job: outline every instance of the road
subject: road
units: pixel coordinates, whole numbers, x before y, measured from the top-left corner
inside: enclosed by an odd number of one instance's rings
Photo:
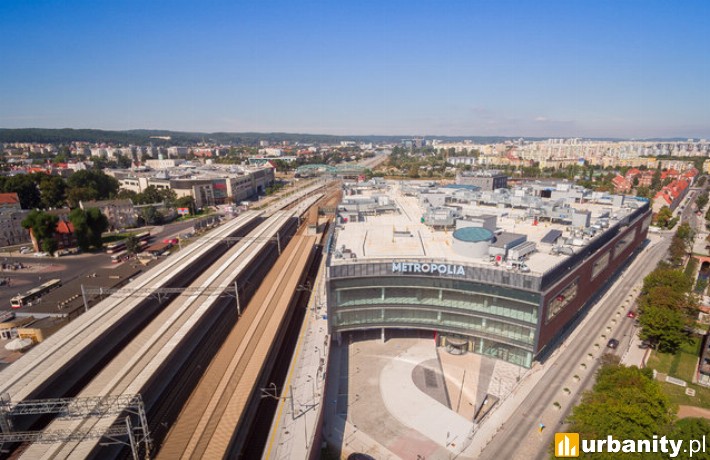
[[[389,158],[389,154],[382,154],[378,154],[374,157],[363,160],[358,163],[359,165],[369,169],[374,169]]]
[[[481,453],[480,459],[545,459],[549,457],[549,447],[557,430],[583,390],[592,384],[595,371],[599,364],[599,356],[604,350],[607,340],[613,336],[621,342],[615,353],[621,355],[628,348],[634,321],[625,316],[626,310],[624,300],[665,255],[670,243],[670,234],[659,237],[652,237],[653,243],[647,246],[616,280],[607,293],[588,314],[592,317],[578,326],[578,330],[560,346],[557,356],[553,356],[545,365],[549,368]],[[548,427],[542,434],[537,431],[540,423]],[[572,390],[570,395],[563,393],[565,388]],[[555,402],[561,403],[560,409],[554,406]],[[612,332],[607,331],[607,327],[612,327]],[[578,383],[574,376],[581,377]],[[596,358],[590,359],[589,352]]]
[[[60,258],[45,257],[37,258],[32,254],[22,255],[17,252],[0,254],[0,262],[10,264],[18,262],[31,267],[30,269],[10,270],[0,271],[0,278],[10,278],[10,285],[0,286],[0,311],[10,310],[10,299],[20,292],[24,292],[40,284],[45,280],[53,278],[60,278],[64,284],[76,278],[95,272],[99,268],[112,266],[110,256],[103,252],[64,256]],[[154,241],[162,241],[162,239],[177,235],[196,224],[196,220],[172,223],[159,227],[154,227],[152,233]]]

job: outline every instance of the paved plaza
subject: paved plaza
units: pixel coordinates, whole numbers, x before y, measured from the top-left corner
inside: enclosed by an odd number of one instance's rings
[[[342,451],[345,456],[355,452],[363,452],[379,459],[453,458],[472,459],[461,452],[470,444],[474,413],[488,394],[493,401],[510,393],[526,370],[512,364],[475,354],[451,355],[443,347],[436,347],[434,339],[409,337],[381,339],[361,334],[344,340],[341,346],[334,346],[328,400],[327,418],[324,433],[329,443]]]

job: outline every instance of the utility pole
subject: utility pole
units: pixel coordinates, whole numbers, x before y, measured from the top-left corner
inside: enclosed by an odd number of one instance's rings
[[[85,312],[88,312],[88,305],[84,288],[84,285],[82,284],[80,285],[82,296],[83,302],[85,310]]]
[[[239,297],[237,281],[235,278],[234,284],[236,301],[236,306],[238,314],[238,317],[242,316],[241,315],[240,301]]]

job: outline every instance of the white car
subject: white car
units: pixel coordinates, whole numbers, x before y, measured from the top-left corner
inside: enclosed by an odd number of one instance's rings
[[[22,254],[28,254],[32,252],[32,250],[28,247],[21,247],[19,251]]]
[[[34,257],[47,257],[48,255],[48,253],[44,252],[36,252],[35,254],[34,252]]]

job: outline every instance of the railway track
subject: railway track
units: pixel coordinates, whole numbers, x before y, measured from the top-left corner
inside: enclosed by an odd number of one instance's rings
[[[270,382],[278,365],[274,362],[290,328],[285,325],[297,316],[293,308],[299,297],[298,287],[308,275],[316,253],[315,249],[320,237],[316,236],[303,236],[302,228],[271,270],[268,276],[254,296],[246,312],[229,335],[185,405],[158,453],[158,459],[236,458],[244,454],[244,444],[248,441],[257,410],[262,410],[260,403],[260,390]],[[314,205],[308,213],[308,224],[314,225],[318,223],[317,209]],[[329,203],[340,192],[338,188],[329,192],[318,204]]]
[[[159,308],[155,301],[147,296],[129,298],[113,295],[100,302],[90,310],[50,337],[0,373],[0,394],[8,394],[12,402],[31,398],[54,397],[64,396],[75,387],[79,379],[66,376],[80,371],[73,367],[80,360],[82,368],[89,371],[102,363],[109,350],[94,349],[97,343],[103,342],[105,347],[114,348],[121,345],[121,340],[113,334],[126,335],[136,331],[137,325],[129,323],[145,320]],[[176,257],[170,258],[155,268],[141,275],[129,285],[130,287],[156,289],[163,287],[184,287],[196,273],[195,268],[202,271],[216,256],[212,251],[218,251],[217,242],[198,242]],[[260,220],[263,213],[249,212],[230,222],[213,233],[217,238],[224,236],[243,236]],[[64,373],[64,383],[57,382],[56,376]]]
[[[277,337],[297,288],[313,256],[318,237],[297,235],[267,277],[261,287],[255,294],[247,310],[230,334],[188,401],[158,454],[158,459],[192,458],[221,458],[228,456],[234,442],[235,433],[260,385],[260,377],[267,373],[264,369],[268,356],[274,348],[278,348]]]
[[[150,295],[150,291],[162,288],[184,288],[200,273],[205,271],[227,248],[219,240],[224,237],[244,237],[260,222],[280,209],[295,206],[303,200],[313,201],[312,195],[320,193],[323,187],[320,183],[299,192],[261,211],[248,211],[209,233],[209,238],[197,240],[153,269],[140,275],[125,287],[143,291],[144,295],[135,296],[113,295],[108,297],[33,349],[0,373],[0,393],[13,402],[42,398],[56,398],[73,396],[167,305],[175,295],[162,296],[160,300]],[[13,431],[37,430],[46,424],[51,418],[34,416],[13,420]],[[5,453],[0,453],[1,458],[14,446],[4,445]],[[241,288],[242,294],[255,288]]]
[[[156,300],[147,295],[128,298],[121,295],[112,295],[98,303],[86,313],[82,315],[25,354],[17,361],[0,373],[0,394],[8,395],[12,402],[35,398],[63,397],[73,395],[84,382],[81,373],[90,373],[100,367],[125,344],[126,339],[136,334],[164,305],[156,305]],[[210,239],[196,241],[151,270],[142,274],[125,287],[133,289],[144,288],[148,290],[169,287],[185,287],[197,274],[206,269],[226,249],[218,240],[223,237],[243,237],[266,217],[281,209],[293,206],[322,189],[321,185],[316,184],[294,194],[286,199],[261,211],[248,211],[209,233]],[[28,425],[17,428],[28,429]],[[96,346],[101,341],[102,347]]]
[[[231,248],[219,260],[215,267],[200,273],[189,292],[177,297],[116,356],[77,396],[87,396],[129,394],[141,394],[145,403],[151,430],[155,433],[160,431],[160,427],[171,420],[170,406],[175,417],[174,405],[179,405],[180,394],[184,398],[201,374],[199,363],[207,363],[236,320],[234,300],[220,295],[220,291],[230,288],[235,278],[243,273],[263,278],[265,273],[259,273],[259,268],[268,267],[268,259],[276,252],[275,243],[271,240],[277,233],[292,234],[300,208],[306,209],[317,197],[305,198],[295,211],[277,211],[245,239]],[[120,449],[100,448],[98,438],[81,441],[29,446],[22,454],[22,458],[85,458],[93,456],[108,458],[120,455]],[[107,429],[115,422],[117,418],[105,417],[100,419],[68,420],[57,419],[48,426],[47,430],[77,433]],[[263,250],[271,245],[271,255]],[[207,286],[220,288],[206,290]]]

